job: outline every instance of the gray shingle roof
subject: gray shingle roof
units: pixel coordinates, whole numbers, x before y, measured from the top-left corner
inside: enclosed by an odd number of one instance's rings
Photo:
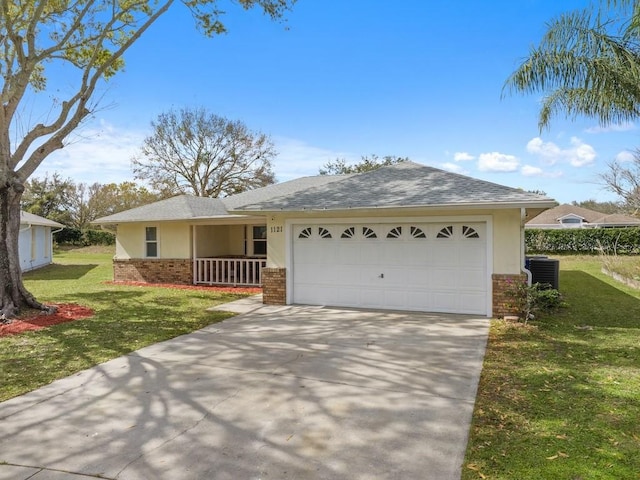
[[[191,195],[181,195],[156,202],[97,219],[91,223],[97,224],[151,221],[165,221],[188,220],[203,218],[209,218],[228,215],[227,210],[221,200],[216,198],[189,196]]]
[[[404,162],[359,174],[305,177],[249,191],[221,199],[182,195],[98,219],[91,223],[98,224],[155,221],[170,221],[220,218],[234,212],[247,214],[272,211],[335,210],[398,207],[450,206],[515,204],[545,208],[555,205],[554,201],[547,197],[410,162]]]
[[[354,175],[319,175],[317,176],[304,177],[284,182],[275,184],[253,190],[248,191],[221,199],[226,207],[230,210],[236,209],[241,206],[260,203],[276,198],[284,196],[289,196],[311,188],[324,186],[345,179]]]
[[[322,185],[336,181],[345,176],[316,176],[314,177],[305,177],[256,189],[221,199],[217,198],[199,197],[188,195],[182,195],[163,200],[94,220],[92,223],[98,224],[164,221],[193,220],[221,217],[230,215],[228,211],[245,204],[265,201],[275,196],[290,195],[313,186]]]
[[[54,221],[45,218],[25,211],[20,211],[20,223],[22,224],[43,226],[47,226],[55,228],[64,228],[64,225]]]
[[[413,162],[402,162],[391,166],[384,167],[365,173],[340,177],[335,181],[313,186],[305,190],[264,199],[235,206],[234,209],[240,212],[360,209],[391,207],[413,207],[434,206],[520,204],[530,206],[550,207],[555,204],[553,200],[544,196],[418,164]]]

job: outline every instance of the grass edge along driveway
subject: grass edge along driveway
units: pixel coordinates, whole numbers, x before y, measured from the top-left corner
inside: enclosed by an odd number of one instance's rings
[[[247,296],[243,294],[218,293],[211,290],[188,290],[108,284],[112,277],[112,253],[87,253],[81,250],[55,254],[53,265],[25,274],[25,286],[43,303],[73,303],[89,307],[95,311],[95,315],[89,318],[53,326],[40,330],[0,338],[0,402],[14,397],[95,365],[139,349],[145,346],[188,333],[234,315],[226,312],[207,312],[206,308]]]
[[[601,273],[601,262],[598,257],[560,257],[560,287],[568,306],[549,318],[540,319],[527,327],[496,320],[492,323],[462,475],[462,479],[553,479],[580,480],[603,479],[640,479],[640,339],[640,291],[630,289]]]

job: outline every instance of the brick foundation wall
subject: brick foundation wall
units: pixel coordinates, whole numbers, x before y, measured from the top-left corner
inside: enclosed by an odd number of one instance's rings
[[[286,305],[286,268],[263,268],[261,271],[261,276],[263,292],[263,303],[270,305]]]
[[[151,283],[166,283],[183,284],[188,285],[193,283],[193,262],[189,259],[114,259],[113,263],[114,275],[114,281],[131,281]]]
[[[493,291],[492,314],[494,318],[501,318],[507,315],[517,315],[519,312],[512,306],[513,300],[508,291],[512,289],[515,282],[521,282],[525,283],[527,280],[527,275],[523,273],[521,274],[492,274],[492,281]]]

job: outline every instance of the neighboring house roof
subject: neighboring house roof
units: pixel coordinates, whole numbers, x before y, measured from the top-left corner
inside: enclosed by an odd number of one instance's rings
[[[235,207],[237,212],[365,209],[397,207],[484,206],[516,206],[549,208],[557,203],[553,200],[544,196],[430,167],[407,161],[359,174],[343,176],[336,181],[314,186],[294,194],[287,194]]]
[[[543,212],[526,223],[526,226],[530,228],[559,228],[562,224],[561,220],[572,217],[581,219],[584,226],[640,226],[640,219],[622,214],[606,214],[574,205],[566,204],[562,204]]]
[[[91,223],[97,224],[154,221],[194,220],[230,216],[229,212],[248,214],[266,211],[333,210],[403,207],[498,206],[549,208],[557,203],[553,200],[544,196],[449,172],[411,162],[403,162],[359,174],[337,175],[321,175],[301,178],[268,186],[220,199],[183,195],[97,219]]]
[[[25,211],[21,211],[20,215],[20,225],[28,225],[45,226],[57,228],[64,228],[64,225],[54,221],[45,218]]]

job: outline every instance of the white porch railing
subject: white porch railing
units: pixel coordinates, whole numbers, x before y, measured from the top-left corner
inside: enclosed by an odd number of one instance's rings
[[[219,285],[250,286],[261,286],[261,269],[266,267],[266,259],[226,258],[196,258],[194,261],[194,284]]]

